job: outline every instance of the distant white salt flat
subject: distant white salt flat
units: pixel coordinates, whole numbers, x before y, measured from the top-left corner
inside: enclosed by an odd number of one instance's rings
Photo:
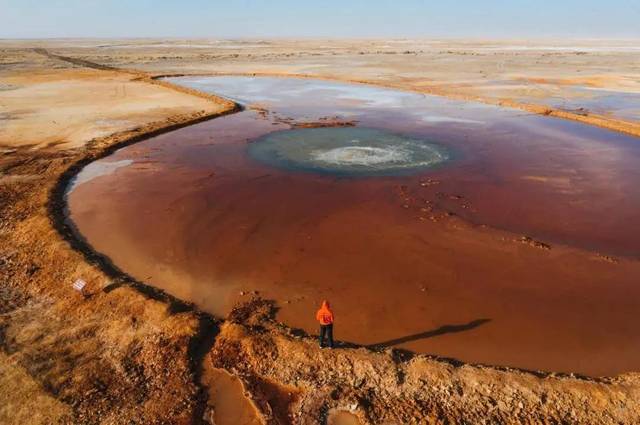
[[[106,49],[116,49],[120,48],[127,49],[152,48],[190,48],[203,49],[207,48],[218,49],[230,49],[253,48],[267,47],[263,44],[228,43],[210,42],[212,43],[160,43],[138,44],[103,45],[98,47]]]
[[[507,45],[503,46],[484,46],[454,47],[449,50],[489,50],[522,51],[555,51],[564,52],[596,52],[600,53],[613,52],[636,52],[640,51],[640,46],[537,46],[515,45]]]

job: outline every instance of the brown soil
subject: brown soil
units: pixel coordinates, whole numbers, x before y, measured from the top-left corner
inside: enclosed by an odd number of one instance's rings
[[[64,207],[60,183],[76,171],[79,166],[109,152],[120,144],[134,142],[144,135],[195,123],[235,109],[235,105],[219,99],[215,105],[209,99],[208,112],[196,110],[178,115],[172,109],[162,120],[153,120],[163,114],[152,113],[141,117],[134,129],[91,140],[83,147],[52,147],[36,149],[9,145],[0,158],[2,177],[0,184],[0,344],[3,360],[0,423],[191,423],[194,416],[200,416],[204,407],[201,390],[194,378],[200,369],[198,349],[209,340],[216,328],[212,319],[193,311],[191,307],[160,292],[139,285],[110,268],[91,253],[77,250],[77,244],[66,242],[62,219]],[[45,113],[31,125],[25,126],[24,133],[39,141],[37,132],[47,121]],[[87,297],[83,297],[70,287],[74,280],[81,277],[88,282]],[[78,75],[63,71],[61,79],[78,81]],[[38,78],[50,79],[38,72],[35,83],[23,79],[23,84],[38,84]],[[108,107],[100,115],[109,117]],[[45,103],[38,106],[45,109],[51,106]]]
[[[204,332],[197,315],[187,312],[180,313],[164,298],[151,299],[130,286],[131,282],[102,271],[99,263],[77,251],[60,235],[51,219],[48,207],[58,210],[64,205],[48,203],[56,182],[73,163],[86,157],[92,151],[31,151],[21,149],[3,157],[2,166],[4,173],[37,176],[32,179],[2,184],[0,188],[2,228],[0,258],[3,266],[0,270],[2,297],[0,323],[0,345],[9,362],[3,365],[23,381],[12,385],[22,388],[33,388],[29,393],[10,392],[4,384],[1,393],[3,411],[2,423],[120,423],[129,420],[151,423],[167,422],[190,423],[198,397],[198,387],[194,384],[190,349],[194,336]],[[70,285],[79,276],[89,282],[88,300],[72,290]],[[60,407],[41,413],[50,403],[34,406],[33,399],[55,399]],[[143,128],[149,130],[167,125],[163,121]],[[122,141],[134,134],[120,135]]]
[[[139,127],[92,140],[87,146],[30,148],[4,146],[0,162],[3,177],[0,186],[0,331],[0,423],[67,423],[71,424],[116,423],[180,424],[201,423],[206,412],[206,394],[200,381],[205,357],[241,379],[269,423],[323,423],[332,407],[352,411],[362,423],[573,423],[632,424],[640,422],[640,375],[632,374],[597,380],[568,376],[540,375],[520,371],[459,364],[393,350],[377,353],[358,347],[320,352],[314,341],[272,321],[271,309],[259,300],[244,306],[217,330],[216,320],[161,292],[138,283],[119,272],[72,237],[63,221],[62,187],[81,165],[110,152],[119,144],[132,143],[150,134],[207,119],[221,113],[221,107],[214,112],[185,111],[141,119]],[[89,283],[86,299],[71,289],[71,283],[80,276]],[[235,106],[224,103],[222,110],[232,111]],[[32,145],[44,146],[35,135]],[[50,67],[53,60],[48,57],[43,63]],[[26,54],[30,62],[39,60]]]
[[[592,424],[621,423],[630,424],[638,421],[640,412],[635,399],[640,394],[633,375],[597,380],[582,379],[574,376],[539,375],[515,370],[476,366],[439,360],[395,350],[387,350],[375,353],[363,348],[320,349],[314,340],[283,327],[268,317],[268,302],[255,299],[237,308],[242,314],[231,314],[243,320],[229,320],[223,324],[212,351],[216,366],[232,370],[246,382],[247,387],[260,389],[265,380],[296,387],[299,392],[291,409],[294,415],[294,423],[307,424],[323,423],[333,409],[348,411],[356,416],[361,424],[400,424],[411,423],[438,424],[453,423],[520,424],[587,423]],[[267,414],[268,423],[280,423]]]

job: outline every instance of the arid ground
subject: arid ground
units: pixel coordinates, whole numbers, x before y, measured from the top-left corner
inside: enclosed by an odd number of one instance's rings
[[[240,106],[227,100],[153,78],[165,75],[272,75],[372,83],[382,86],[504,106],[620,132],[630,137],[640,137],[640,51],[637,41],[526,41],[314,40],[235,40],[96,40],[0,41],[0,408],[0,423],[215,423],[392,424],[415,423],[640,423],[640,375],[632,370],[615,376],[587,377],[569,373],[551,373],[467,363],[394,349],[345,344],[333,351],[319,350],[313,336],[276,321],[274,301],[248,292],[226,317],[214,316],[130,276],[92,250],[91,246],[73,232],[66,218],[65,188],[81,167],[122,147],[164,132],[236,112]],[[630,242],[622,258],[594,253],[598,270],[637,270],[638,256]],[[549,251],[544,243],[524,238],[518,242],[535,258]],[[88,283],[84,297],[71,287],[79,277]],[[583,264],[571,259],[557,269]],[[571,352],[563,362],[571,366]]]

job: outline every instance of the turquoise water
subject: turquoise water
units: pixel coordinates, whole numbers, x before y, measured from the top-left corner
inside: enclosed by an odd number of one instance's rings
[[[443,163],[450,158],[449,152],[442,146],[424,139],[414,138],[379,129],[355,127],[312,128],[288,130],[271,133],[249,144],[248,150],[250,157],[269,165],[290,170],[328,173],[332,174],[357,176],[406,174],[430,168]]]

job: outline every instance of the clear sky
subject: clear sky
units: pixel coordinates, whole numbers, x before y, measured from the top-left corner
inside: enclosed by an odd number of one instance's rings
[[[85,0],[0,0],[0,38],[87,37],[272,37],[542,37],[640,38],[640,0],[317,0]]]

